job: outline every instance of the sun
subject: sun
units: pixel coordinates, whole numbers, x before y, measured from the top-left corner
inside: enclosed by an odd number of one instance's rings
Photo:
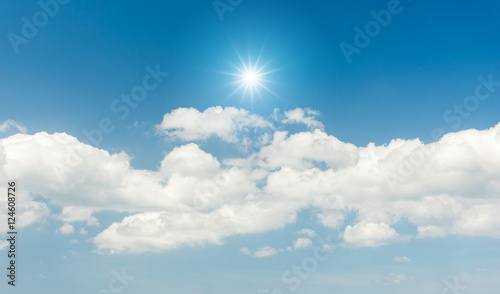
[[[249,71],[245,73],[243,78],[244,78],[246,85],[250,86],[254,86],[255,84],[259,83],[259,75],[257,72],[253,71]]]
[[[249,96],[252,102],[256,94],[262,96],[262,90],[264,90],[275,96],[277,96],[273,91],[272,92],[266,84],[273,83],[265,77],[276,70],[268,70],[267,68],[270,62],[263,65],[259,64],[261,59],[262,51],[254,63],[249,56],[247,63],[242,59],[240,54],[236,52],[241,63],[239,67],[229,62],[228,63],[237,71],[232,73],[226,73],[237,78],[235,80],[232,84],[237,85],[237,88],[228,96],[231,96],[238,92],[243,91],[242,96]]]

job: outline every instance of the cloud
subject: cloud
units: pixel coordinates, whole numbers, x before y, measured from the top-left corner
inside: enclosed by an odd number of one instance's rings
[[[324,130],[324,124],[316,120],[316,116],[320,115],[319,111],[308,108],[303,109],[301,108],[297,108],[292,110],[286,111],[284,113],[284,119],[279,120],[280,113],[279,115],[279,109],[275,109],[274,113],[274,117],[282,123],[285,124],[305,124],[308,128],[313,129],[317,129]]]
[[[58,229],[57,228],[57,232],[61,233],[62,234],[70,234],[74,233],[75,229],[71,224],[66,223]]]
[[[248,133],[252,129],[268,128],[272,126],[270,122],[258,115],[250,114],[247,110],[230,107],[225,107],[217,106],[208,108],[205,111],[201,112],[193,108],[179,108],[171,112],[164,115],[163,120],[157,127],[157,131],[171,139],[178,139],[182,141],[188,141],[205,140],[211,137],[217,137],[225,142],[235,143],[242,141],[242,134]]]
[[[0,132],[5,132],[9,130],[10,128],[14,128],[18,130],[18,131],[22,133],[26,133],[27,129],[18,123],[13,120],[9,120],[11,119],[7,120],[1,124],[0,125]]]
[[[217,244],[223,244],[223,238],[233,235],[263,232],[284,227],[285,225],[294,221],[295,215],[293,209],[282,207],[277,203],[259,201],[245,205],[225,205],[208,213],[198,212],[170,213],[172,212],[144,213],[126,217],[119,223],[114,223],[94,238],[94,242],[99,248],[111,253],[131,252],[136,253],[151,251],[159,251],[178,248],[183,245],[194,246],[202,246],[208,243]]]
[[[240,249],[241,250],[239,251],[248,256],[257,257],[255,258],[260,258],[272,256],[284,251],[283,249],[277,249],[270,246],[266,246],[256,250],[253,254],[248,247],[244,247]]]
[[[345,230],[343,236],[345,242],[344,245],[356,247],[377,247],[385,245],[394,240],[398,237],[398,233],[392,228],[388,225],[384,223],[361,222],[353,226],[348,225]]]
[[[282,251],[283,250],[278,250],[272,247],[268,246],[261,248],[254,253],[253,255],[256,257],[260,258],[265,257],[272,256]]]
[[[98,226],[99,224],[98,220],[93,216],[92,217],[93,210],[89,208],[87,208],[67,206],[63,208],[61,213],[55,217],[60,220],[61,220],[66,223],[80,221],[87,221],[85,222],[89,225],[95,226]]]
[[[400,256],[402,257],[397,256],[395,257],[394,257],[393,261],[401,263],[410,262],[411,262],[411,259],[405,256]]]
[[[271,144],[266,146],[262,147],[260,151],[254,155],[252,159],[262,167],[268,169],[277,169],[287,167],[297,170],[311,170],[317,163],[324,163],[327,168],[339,169],[355,165],[358,160],[359,152],[355,145],[342,142],[336,138],[318,130],[310,132],[305,132],[289,135],[288,132],[275,132]]]
[[[333,229],[337,229],[344,223],[345,217],[344,212],[340,211],[331,210],[323,213],[319,213],[317,216],[319,221],[323,226],[328,227]]]
[[[294,241],[293,245],[293,249],[303,249],[312,246],[312,241],[308,238],[298,238],[298,239]]]
[[[419,226],[417,227],[418,233],[417,237],[422,238],[437,238],[446,236],[447,233],[445,229],[441,227],[433,225],[430,225],[426,226]]]
[[[426,144],[417,139],[410,140],[396,139],[384,145],[357,146],[341,141],[319,129],[291,134],[285,131],[275,131],[267,143],[252,154],[234,158],[217,158],[193,143],[178,146],[166,154],[155,170],[132,168],[130,155],[123,152],[112,153],[81,143],[74,137],[64,133],[17,134],[0,140],[0,177],[21,179],[23,183],[18,205],[23,208],[22,226],[31,225],[52,216],[71,226],[78,221],[97,226],[96,212],[109,211],[127,214],[91,238],[98,251],[111,253],[159,251],[170,250],[184,246],[202,246],[206,244],[223,244],[230,236],[268,232],[297,222],[297,213],[308,210],[319,223],[341,237],[345,247],[377,247],[414,238],[433,238],[451,235],[500,238],[500,199],[500,141],[496,139],[500,131],[500,124],[485,130],[468,130],[446,134],[437,142]],[[208,121],[217,119],[218,115],[229,116],[230,131],[199,131],[205,135],[214,136],[229,142],[242,138],[248,131],[247,127],[237,127],[240,121],[262,121],[245,110],[216,107],[210,110],[181,109],[166,115],[183,120],[182,114],[208,117]],[[398,172],[402,162],[410,161],[418,150],[429,150],[402,182],[388,183],[386,174]],[[399,222],[406,222],[415,227],[418,233],[409,237],[396,231]],[[62,212],[54,215],[49,209],[48,202]],[[180,127],[178,137],[190,134]],[[239,125],[251,126],[260,124],[243,122]],[[6,206],[5,198],[0,198],[0,206]],[[5,219],[5,212],[0,209],[0,218]]]
[[[197,144],[189,144],[174,148],[161,162],[160,173],[165,177],[170,177],[176,173],[189,176],[208,176],[220,171],[220,164],[218,160],[210,154],[207,153],[201,150]]]

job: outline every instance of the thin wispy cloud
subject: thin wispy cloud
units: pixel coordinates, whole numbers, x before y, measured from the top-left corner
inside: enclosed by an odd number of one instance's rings
[[[22,133],[26,133],[27,131],[27,129],[15,121],[9,119],[0,124],[0,132],[6,132],[11,129],[15,129],[20,132]]]

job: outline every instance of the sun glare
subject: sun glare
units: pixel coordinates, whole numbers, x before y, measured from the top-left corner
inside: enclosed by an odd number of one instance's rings
[[[268,88],[266,84],[271,83],[271,81],[264,78],[269,74],[277,70],[266,70],[267,65],[268,67],[269,62],[261,66],[259,64],[262,52],[261,52],[254,64],[250,58],[246,63],[241,57],[239,53],[237,53],[241,65],[237,66],[231,63],[230,64],[236,69],[237,73],[227,73],[236,77],[236,80],[232,83],[238,86],[229,96],[231,96],[240,91],[242,91],[244,96],[250,95],[249,96],[252,102],[253,101],[255,94],[262,96],[261,90],[263,89],[273,95],[278,96]]]
[[[245,73],[244,77],[246,85],[251,86],[252,86],[258,82],[259,80],[259,76],[256,72],[252,71],[249,71]]]

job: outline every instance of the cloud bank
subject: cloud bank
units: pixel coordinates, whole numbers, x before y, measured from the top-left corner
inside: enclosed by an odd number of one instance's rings
[[[409,140],[395,139],[384,145],[357,146],[343,142],[319,128],[291,134],[286,131],[274,131],[270,121],[245,110],[233,108],[212,107],[204,111],[181,108],[166,114],[157,130],[168,138],[186,142],[167,153],[156,171],[135,169],[130,165],[131,156],[123,152],[111,154],[107,151],[87,145],[64,133],[17,134],[0,140],[0,173],[2,177],[22,181],[23,193],[19,205],[23,208],[22,225],[26,226],[47,218],[52,214],[46,203],[63,209],[55,218],[63,222],[59,233],[74,233],[73,223],[80,222],[97,226],[96,212],[107,211],[127,213],[127,217],[105,228],[91,239],[99,252],[118,253],[135,253],[170,250],[184,246],[202,246],[206,244],[223,244],[229,236],[277,230],[296,222],[297,212],[310,210],[317,222],[339,236],[344,247],[377,247],[418,238],[439,238],[451,235],[500,238],[500,124],[485,130],[472,129],[444,135],[439,141],[425,145],[419,139]],[[269,140],[256,151],[243,157],[219,159],[201,149],[196,142],[213,136],[223,141],[237,144],[246,133],[255,128],[269,128]],[[432,151],[421,156],[418,167],[407,178],[391,182],[391,175],[407,160],[423,149]],[[407,222],[417,229],[414,235],[403,234],[394,229],[399,222]],[[297,248],[308,247],[305,236],[294,243]],[[258,254],[265,257],[273,252],[267,248]],[[313,231],[303,230],[300,235],[312,237]],[[355,218],[347,224],[347,214],[354,214]],[[6,204],[2,197],[0,205]]]

